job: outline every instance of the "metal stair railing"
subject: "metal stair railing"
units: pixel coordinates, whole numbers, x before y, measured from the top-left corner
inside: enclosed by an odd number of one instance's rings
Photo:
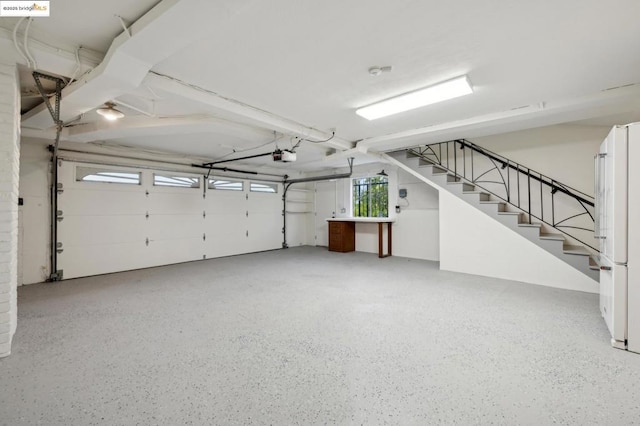
[[[408,149],[407,152],[444,169],[459,179],[470,183],[524,212],[528,217],[529,224],[535,218],[599,253],[594,235],[594,201],[593,197],[543,174],[464,139],[459,139]]]

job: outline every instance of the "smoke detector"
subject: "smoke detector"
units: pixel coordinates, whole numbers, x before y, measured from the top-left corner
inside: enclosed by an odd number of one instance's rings
[[[378,76],[385,72],[390,72],[394,69],[393,68],[392,66],[385,66],[381,67],[377,66],[371,66],[368,71],[370,76]]]

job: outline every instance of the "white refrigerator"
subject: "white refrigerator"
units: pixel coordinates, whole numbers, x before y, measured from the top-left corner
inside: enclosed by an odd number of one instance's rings
[[[621,126],[615,126],[601,145],[599,153],[595,159],[596,194],[595,213],[595,233],[600,242],[600,309],[612,337],[611,343],[614,347],[640,353],[640,123]]]

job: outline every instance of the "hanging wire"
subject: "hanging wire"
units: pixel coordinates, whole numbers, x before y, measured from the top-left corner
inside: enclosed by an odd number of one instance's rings
[[[331,136],[328,139],[317,141],[312,140],[304,138],[300,138],[297,143],[293,146],[292,150],[296,149],[300,144],[304,141],[316,144],[317,143],[323,143],[331,141],[335,136],[335,131],[333,131]]]

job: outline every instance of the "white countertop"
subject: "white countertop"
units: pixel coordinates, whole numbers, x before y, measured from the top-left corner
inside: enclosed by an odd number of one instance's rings
[[[352,222],[375,223],[392,223],[396,220],[392,218],[386,218],[382,217],[378,218],[372,217],[344,217],[340,218],[327,218],[326,221],[347,222]]]

